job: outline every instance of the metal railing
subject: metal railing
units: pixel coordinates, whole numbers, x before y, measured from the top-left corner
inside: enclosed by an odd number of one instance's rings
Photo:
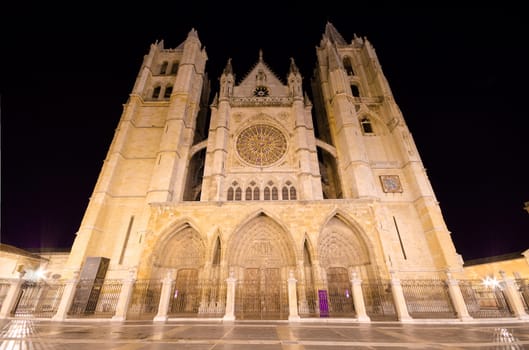
[[[38,282],[30,281],[24,281],[21,288],[17,301],[12,313],[13,317],[27,317],[50,318],[56,313],[64,290],[65,284],[60,282],[54,283],[49,283],[42,281]]]
[[[268,274],[261,272],[238,281],[235,287],[235,298],[234,311],[236,319],[287,319],[289,314],[288,283],[279,279],[279,274],[272,271]],[[226,310],[227,283],[222,280],[200,281],[192,274],[187,279],[174,282],[168,304],[167,317],[222,317]],[[19,286],[19,291],[9,303],[14,306],[9,314],[14,317],[27,317],[50,318],[56,314],[65,290],[66,281],[45,282],[25,281],[21,284],[11,280],[0,280],[0,300],[4,303],[11,287]],[[448,289],[447,281],[436,279],[409,279],[400,281],[407,310],[412,318],[453,318],[457,317]],[[92,281],[80,280],[74,292],[73,301],[67,314],[67,318],[110,318],[115,315],[123,280],[110,280]],[[321,285],[317,282],[297,285],[299,316],[304,317],[320,317],[319,291],[323,291],[328,312],[323,317],[356,317],[351,285],[337,283]],[[515,316],[505,296],[501,284],[488,285],[479,280],[459,280],[459,287],[470,316],[474,318],[504,318]],[[390,280],[364,280],[361,285],[366,312],[371,320],[397,320],[397,315]],[[162,288],[162,280],[137,280],[132,287],[132,292],[125,319],[152,320],[158,314]],[[527,313],[529,303],[529,280],[517,279],[517,284],[520,298]]]
[[[11,281],[8,279],[0,279],[0,310],[6,297],[8,292],[11,285]]]
[[[351,291],[351,287],[347,285],[342,286],[340,285],[334,285],[329,288],[328,293],[329,317],[348,317],[352,318],[356,317],[353,298]]]
[[[126,318],[130,320],[144,320],[153,319],[157,313],[160,300],[162,285],[162,281],[158,279],[154,280],[150,280],[136,280],[134,284],[130,303],[128,309]]]
[[[362,290],[367,314],[371,320],[397,320],[397,315],[391,290],[391,285],[390,280],[366,280],[362,282]]]
[[[200,290],[201,290],[200,305],[199,303],[198,315],[201,317],[221,317],[225,314],[226,292],[226,283],[220,283],[217,281],[212,281],[210,282],[202,282]]]
[[[298,295],[297,299],[299,304],[298,311],[300,317],[319,317],[319,308],[318,291],[317,293],[318,288],[315,289],[313,285],[308,285],[302,284],[298,290]],[[304,290],[304,295],[299,295],[299,290]]]
[[[236,288],[235,309],[235,317],[242,320],[247,319],[287,319],[289,306],[288,301],[287,281],[279,281],[272,283],[263,283],[259,280],[247,280],[245,281],[239,281]]]
[[[91,280],[79,280],[74,298],[74,300],[68,313],[68,318],[111,318],[115,314],[117,303],[123,283],[123,280],[106,280],[99,282]]]
[[[401,283],[408,311],[411,317],[416,318],[454,318],[457,316],[451,301],[447,285],[445,281],[436,279],[424,279],[420,280],[403,280]]]
[[[518,290],[520,294],[521,300],[523,304],[525,312],[529,313],[529,279],[516,279],[516,284],[518,288]]]
[[[463,280],[458,283],[470,316],[477,318],[489,318],[512,317],[513,313],[509,308],[502,290],[500,286],[493,285],[489,286],[485,285],[481,280]]]

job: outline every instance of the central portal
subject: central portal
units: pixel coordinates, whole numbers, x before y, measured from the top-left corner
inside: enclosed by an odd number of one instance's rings
[[[286,283],[281,280],[280,268],[247,268],[244,272],[244,280],[238,284],[238,288],[236,308],[236,317],[239,319],[286,319],[288,316],[288,296],[286,288]]]
[[[294,254],[289,236],[282,227],[273,220],[262,213],[247,224],[236,233],[230,243],[229,254],[229,262],[230,266],[236,274],[237,279],[236,290],[235,315],[237,319],[288,319],[288,300],[287,279],[290,271],[295,268]]]

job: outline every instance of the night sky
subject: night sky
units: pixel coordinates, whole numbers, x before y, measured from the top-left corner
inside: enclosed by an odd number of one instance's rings
[[[457,250],[465,260],[529,250],[529,214],[522,208],[529,199],[528,147],[529,133],[529,62],[525,11],[516,9],[383,8],[339,8],[333,11],[312,8],[305,2],[247,2],[246,9],[227,2],[214,8],[204,4],[180,10],[158,3],[127,5],[125,9],[110,10],[79,4],[72,8],[50,4],[2,11],[0,20],[1,164],[1,242],[23,248],[69,248],[73,242],[122,112],[122,107],[131,91],[144,56],[156,40],[164,40],[166,48],[174,48],[184,41],[189,31],[195,27],[209,57],[206,67],[214,91],[218,91],[218,78],[229,57],[239,82],[257,61],[259,49],[263,50],[264,60],[284,82],[292,56],[296,60],[305,82],[309,83],[316,60],[315,54],[327,21],[331,22],[349,43],[355,34],[368,39],[374,46],[385,75],[417,146]]]

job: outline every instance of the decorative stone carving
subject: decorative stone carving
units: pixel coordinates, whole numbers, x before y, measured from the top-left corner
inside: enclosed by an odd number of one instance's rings
[[[287,147],[286,138],[280,130],[272,126],[264,124],[257,124],[249,127],[242,131],[238,137],[236,143],[237,152],[242,159],[251,165],[260,166],[269,166],[277,162],[285,155]]]

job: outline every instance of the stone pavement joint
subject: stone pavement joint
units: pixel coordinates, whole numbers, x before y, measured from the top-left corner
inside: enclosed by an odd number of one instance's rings
[[[0,321],[0,350],[38,349],[55,350],[73,349],[77,350],[100,349],[124,350],[171,349],[214,350],[242,349],[261,350],[279,349],[284,350],[330,350],[350,348],[371,349],[506,349],[513,350],[529,349],[529,323],[504,324],[448,325],[414,324],[408,325],[385,323],[381,324],[335,323],[288,324],[275,322],[252,323],[236,322],[223,323],[171,322],[162,325],[148,322],[59,322],[35,320],[7,319]]]

